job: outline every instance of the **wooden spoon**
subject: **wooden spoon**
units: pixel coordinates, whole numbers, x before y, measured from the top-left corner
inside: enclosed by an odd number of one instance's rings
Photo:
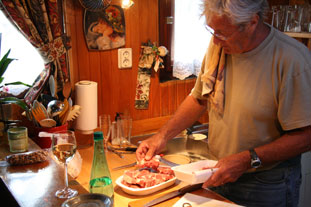
[[[56,126],[56,122],[55,120],[50,118],[46,118],[46,119],[39,120],[41,121],[39,123],[41,127],[45,127],[49,128],[54,127]]]
[[[65,84],[64,84],[62,92],[65,99],[68,99],[70,95],[72,90],[71,85],[72,84],[68,81],[69,82],[65,82]]]

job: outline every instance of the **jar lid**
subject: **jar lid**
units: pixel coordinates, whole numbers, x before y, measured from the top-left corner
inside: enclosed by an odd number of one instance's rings
[[[10,139],[24,139],[25,137],[29,137],[28,136],[27,128],[25,127],[12,127],[14,128],[9,128],[7,131],[9,140]]]
[[[100,131],[96,131],[98,132],[94,132],[94,140],[103,140],[103,133]]]

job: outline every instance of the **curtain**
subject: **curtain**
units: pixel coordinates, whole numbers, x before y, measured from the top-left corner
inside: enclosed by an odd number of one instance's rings
[[[197,76],[200,71],[201,63],[208,46],[209,42],[211,38],[211,34],[204,28],[205,20],[204,16],[201,17],[201,0],[175,0],[175,11],[174,34],[174,45],[173,72],[173,76],[179,79],[184,79],[191,75],[195,75]]]
[[[45,68],[51,70],[45,74],[49,74],[51,72],[55,79],[55,84],[57,87],[57,91],[61,91],[65,81],[69,80],[69,70],[68,70],[66,53],[70,46],[69,38],[65,36],[63,25],[63,15],[62,0],[0,0],[0,8],[10,21],[26,38],[39,52],[45,63]],[[35,96],[39,94],[30,94],[30,96]],[[34,91],[34,93],[38,93],[38,91]]]

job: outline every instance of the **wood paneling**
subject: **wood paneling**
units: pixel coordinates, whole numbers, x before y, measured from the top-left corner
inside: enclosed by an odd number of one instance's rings
[[[118,64],[117,49],[106,51],[88,51],[83,32],[83,20],[84,10],[77,0],[67,0],[66,5],[67,14],[66,21],[68,34],[71,38],[72,42],[72,48],[70,52],[71,59],[70,64],[71,70],[72,84],[82,80],[90,80],[98,83],[98,114],[106,113],[114,116],[116,112],[129,112],[133,118],[134,122],[133,134],[141,134],[157,130],[163,123],[167,121],[191,90],[196,80],[175,81],[160,83],[158,74],[153,71],[151,79],[150,90],[150,101],[148,110],[137,110],[134,106],[139,56],[141,44],[149,40],[153,42],[159,42],[158,29],[158,0],[135,0],[134,6],[129,9],[124,10],[126,27],[126,48],[132,48],[133,66],[131,69],[118,69]],[[111,4],[120,5],[121,0],[113,0]],[[200,122],[206,122],[205,117]]]

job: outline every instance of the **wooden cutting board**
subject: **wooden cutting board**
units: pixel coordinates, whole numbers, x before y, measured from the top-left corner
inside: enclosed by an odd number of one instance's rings
[[[232,202],[224,198],[218,194],[212,191],[203,189],[200,189],[192,192],[191,193],[202,196],[207,197],[212,199],[216,199],[222,201],[229,202],[227,203],[232,203]],[[168,192],[164,192],[166,193],[163,193],[155,195],[138,200],[129,202],[128,206],[131,207],[142,207],[147,203],[150,201],[159,197],[166,194]],[[172,206],[184,195],[179,195],[181,196],[178,196],[163,202],[156,205],[153,206],[155,207],[165,207]]]

